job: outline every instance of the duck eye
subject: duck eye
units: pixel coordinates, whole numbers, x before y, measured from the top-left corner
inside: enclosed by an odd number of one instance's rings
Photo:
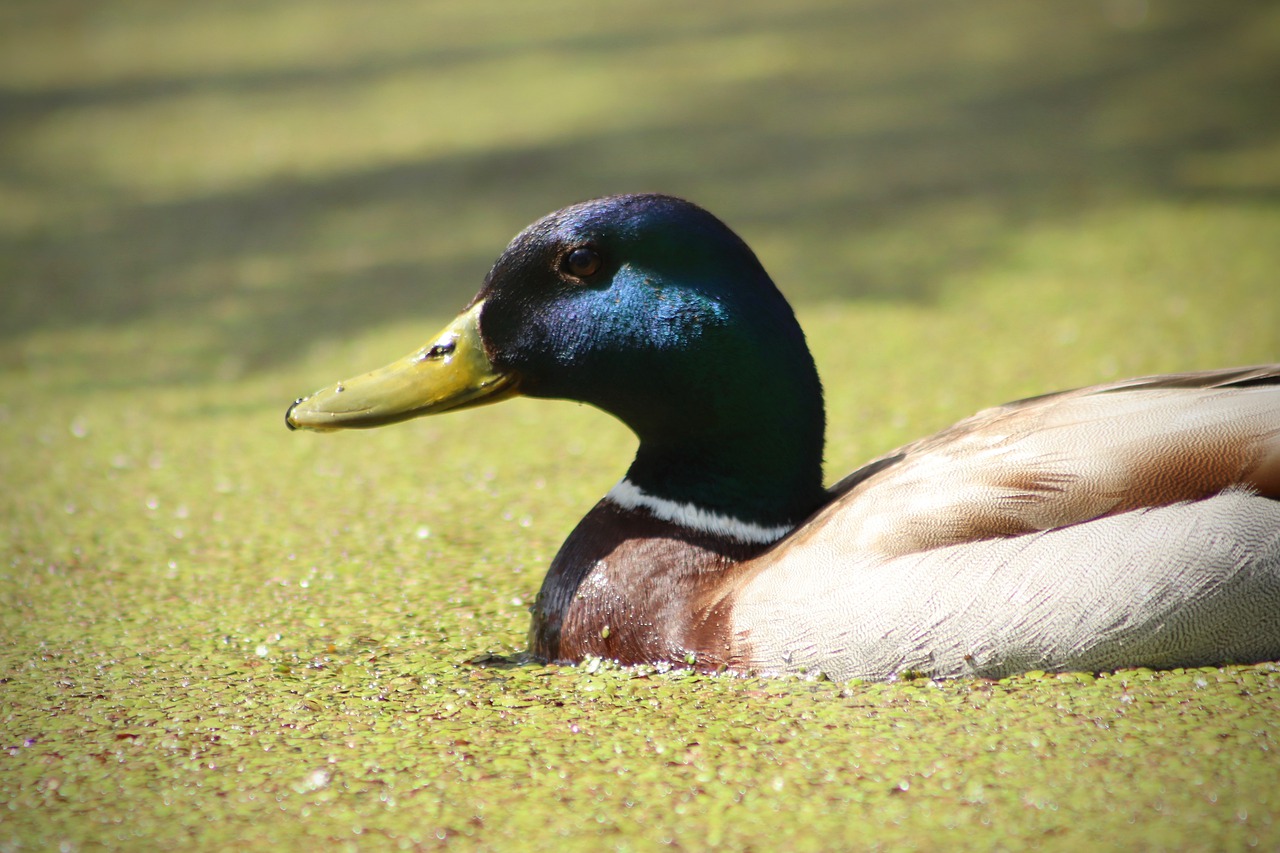
[[[568,274],[579,279],[588,277],[599,271],[602,266],[602,260],[598,252],[592,248],[583,246],[573,249],[565,255],[561,268]]]

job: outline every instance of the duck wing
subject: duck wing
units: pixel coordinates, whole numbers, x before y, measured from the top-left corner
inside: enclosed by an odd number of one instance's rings
[[[998,677],[1030,669],[1104,670],[1128,666],[1190,666],[1280,659],[1280,365],[1265,367],[1143,378],[1025,400],[988,410],[879,459],[837,484],[833,501],[777,546],[749,562],[721,608],[732,615],[726,661],[742,670],[823,672],[834,678],[887,678],[905,671]]]
[[[823,673],[835,680],[854,678],[886,679],[912,670],[940,678],[967,675],[997,678],[1034,669],[1100,671],[1137,666],[1170,668],[1280,659],[1280,503],[1235,488],[1201,500],[1115,514],[1082,523],[1024,535],[967,542],[889,558],[841,550],[837,542],[814,540],[810,546],[767,552],[732,598],[728,662],[741,670]]]
[[[868,464],[831,488],[836,498],[787,540],[794,547],[815,536],[848,550],[893,557],[961,543],[1048,530],[1130,511],[1203,499],[1235,487],[1280,501],[1280,365],[1137,378],[1021,400],[983,411],[936,434],[907,445]]]

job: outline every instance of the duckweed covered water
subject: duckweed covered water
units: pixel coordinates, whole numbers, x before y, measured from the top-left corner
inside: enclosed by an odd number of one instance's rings
[[[1274,837],[1276,667],[1084,676],[1026,676],[999,682],[852,684],[767,681],[587,665],[579,668],[479,665],[433,659],[440,646],[409,635],[329,641],[313,632],[306,654],[262,652],[231,640],[122,658],[85,651],[90,662],[50,654],[23,673],[39,687],[7,682],[10,773],[4,775],[10,839],[126,849],[169,845],[255,849],[314,844],[417,848],[462,840],[489,847],[616,844],[627,849],[756,845],[764,838],[809,849],[929,843],[964,846],[1123,838],[1151,847],[1181,847],[1189,838],[1209,849],[1265,844]]]
[[[377,15],[329,2],[164,8],[126,4],[12,4],[0,12],[5,168],[0,170],[0,778],[0,850],[591,849],[1089,848],[1266,849],[1278,847],[1280,672],[1275,665],[870,684],[748,679],[588,663],[577,668],[519,664],[530,603],[553,552],[576,520],[618,479],[634,446],[622,427],[584,407],[527,400],[361,434],[289,435],[281,415],[295,396],[418,347],[475,291],[494,253],[530,218],[599,192],[662,188],[694,197],[740,229],[798,307],[829,396],[828,479],[893,446],[1000,400],[1130,375],[1280,359],[1278,115],[1272,106],[1277,16],[1272,8],[1104,3],[1083,12],[992,1],[949,10],[885,3],[716,4],[598,15],[575,2],[482,17],[474,4],[384,4]]]
[[[622,669],[597,661],[575,668],[511,664],[524,642],[528,604],[561,537],[615,478],[632,445],[622,429],[589,408],[527,401],[366,434],[292,436],[279,424],[279,393],[327,366],[311,362],[291,371],[203,388],[53,392],[34,417],[0,421],[8,482],[5,569],[0,581],[4,670],[0,834],[10,849],[299,848],[310,846],[655,848],[785,844],[796,847],[1074,845],[1238,847],[1275,842],[1280,670],[1272,665],[1155,673],[1029,675],[998,682],[839,684]],[[801,313],[822,363],[838,365],[848,331],[962,338],[983,307],[955,314],[853,307]],[[205,390],[262,403],[212,412],[200,410]],[[927,420],[941,404],[932,399],[895,409],[903,419]],[[858,443],[845,403],[832,444]],[[8,377],[5,393],[34,393],[29,377]],[[328,359],[338,363],[385,342],[375,339]]]

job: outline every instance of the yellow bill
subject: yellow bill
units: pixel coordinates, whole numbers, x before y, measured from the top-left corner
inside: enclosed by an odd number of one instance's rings
[[[484,302],[478,302],[448,325],[436,339],[413,353],[380,369],[340,382],[297,400],[287,411],[286,422],[290,429],[324,430],[375,427],[425,415],[445,412],[499,401],[518,394],[516,376],[496,370],[489,359],[479,333],[479,317]]]

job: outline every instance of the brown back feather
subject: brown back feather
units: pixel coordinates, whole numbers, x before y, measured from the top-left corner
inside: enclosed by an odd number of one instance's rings
[[[1125,511],[1204,498],[1231,488],[1243,488],[1280,501],[1280,365],[1137,378],[1017,401],[985,411],[874,461],[832,487],[835,499],[795,536],[840,535],[850,548],[869,549],[889,557],[977,539],[1008,536],[1058,527]]]

